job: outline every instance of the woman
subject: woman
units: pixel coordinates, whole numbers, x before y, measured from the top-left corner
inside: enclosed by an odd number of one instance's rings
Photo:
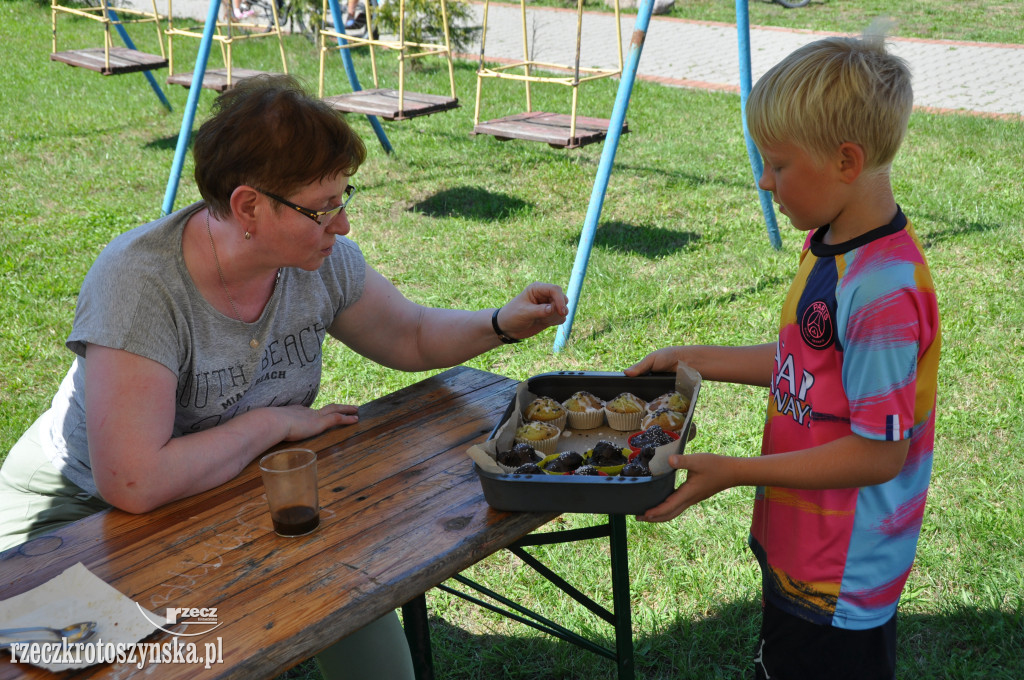
[[[366,264],[358,247],[345,237],[350,228],[345,208],[356,192],[348,181],[365,158],[365,147],[337,112],[307,94],[287,75],[247,79],[221,96],[194,139],[195,176],[203,201],[115,238],[92,266],[82,286],[68,347],[77,355],[51,406],[14,446],[0,471],[0,550],[110,506],[140,514],[231,480],[256,456],[276,443],[303,439],[358,420],[357,407],[334,403],[311,409],[320,387],[323,342],[328,333],[369,359],[394,368],[413,372],[455,365],[505,343],[528,337],[565,320],[567,299],[557,286],[535,282],[499,310],[464,311],[426,308],[407,300],[388,280]],[[393,638],[398,620],[393,614],[363,630],[371,637],[340,656],[350,668],[360,652],[391,638],[372,632],[384,628]],[[396,677],[397,669],[374,669],[378,677]]]

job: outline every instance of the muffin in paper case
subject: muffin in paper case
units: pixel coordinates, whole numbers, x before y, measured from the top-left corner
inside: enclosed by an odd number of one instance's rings
[[[551,424],[539,421],[529,421],[517,428],[515,434],[515,443],[526,443],[532,446],[536,451],[546,455],[554,453],[561,433],[560,429]]]

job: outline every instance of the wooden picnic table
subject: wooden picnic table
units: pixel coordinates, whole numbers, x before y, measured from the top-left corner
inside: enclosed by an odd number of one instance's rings
[[[39,586],[79,562],[129,598],[160,616],[169,607],[216,607],[219,627],[207,635],[221,639],[223,663],[206,670],[186,663],[163,663],[139,669],[127,664],[104,664],[61,674],[60,678],[272,678],[381,616],[409,602],[423,602],[423,593],[550,521],[557,513],[501,512],[488,507],[466,449],[485,439],[507,406],[518,383],[500,375],[459,366],[361,406],[359,424],[338,428],[300,444],[319,452],[321,527],[310,535],[287,539],[274,534],[256,461],[231,482],[140,516],[110,509],[74,523],[50,535],[0,554],[0,600]],[[0,665],[0,679],[56,677],[43,669],[9,662],[5,654]],[[168,642],[173,635],[158,631],[145,642]]]

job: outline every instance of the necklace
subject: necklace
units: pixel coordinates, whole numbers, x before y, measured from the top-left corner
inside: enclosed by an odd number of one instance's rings
[[[210,214],[208,209],[206,217],[206,226],[210,242],[221,284],[233,311],[234,315],[239,322],[246,325],[242,318],[234,301],[226,285],[225,279],[217,253],[210,225]],[[260,343],[257,338],[262,330],[265,320],[257,328],[249,342],[250,348],[257,349]],[[270,299],[273,299],[280,276],[280,269],[278,269]]]

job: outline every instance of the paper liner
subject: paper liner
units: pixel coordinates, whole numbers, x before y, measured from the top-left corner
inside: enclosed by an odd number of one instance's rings
[[[609,408],[605,407],[604,412],[609,424],[613,429],[621,431],[634,431],[639,429],[640,423],[643,416],[643,412],[629,413],[621,413],[607,409]]]
[[[516,438],[514,439],[514,443],[525,443],[530,445],[538,452],[547,455],[554,453],[561,434],[561,430],[559,433],[552,437],[542,440],[531,440]]]
[[[601,426],[604,422],[605,418],[604,409],[592,409],[583,412],[573,411],[568,411],[568,424],[570,429],[581,430],[593,429]]]

